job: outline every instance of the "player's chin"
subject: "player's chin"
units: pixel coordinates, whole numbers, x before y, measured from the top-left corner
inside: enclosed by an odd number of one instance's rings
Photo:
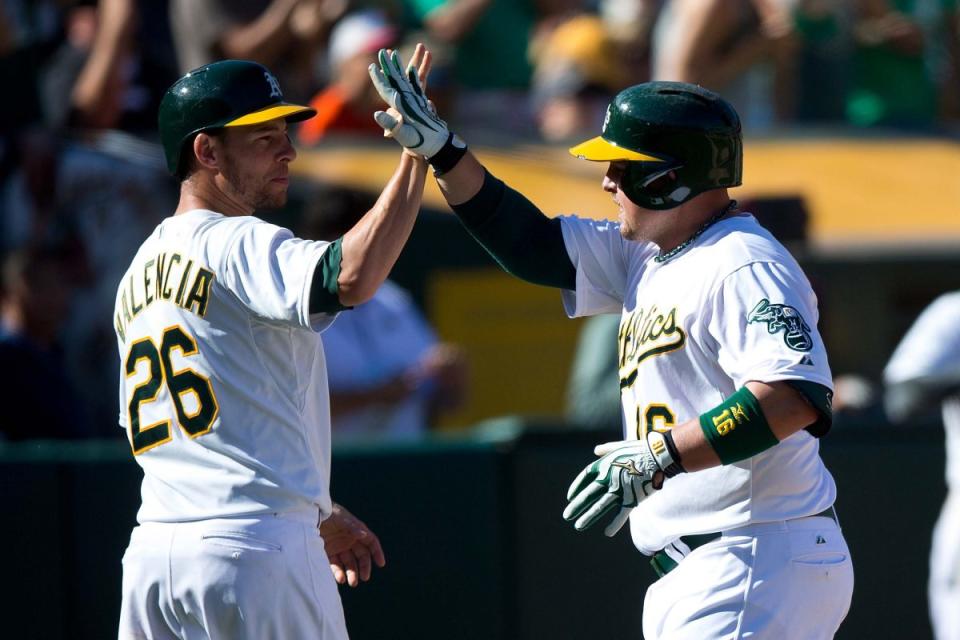
[[[288,198],[286,188],[279,192],[272,191],[261,193],[259,198],[255,205],[254,209],[278,209],[283,207],[286,205]]]

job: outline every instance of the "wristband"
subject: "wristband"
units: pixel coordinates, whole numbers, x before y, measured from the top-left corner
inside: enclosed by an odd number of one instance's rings
[[[447,140],[438,152],[428,159],[433,169],[435,176],[439,176],[453,169],[467,151],[467,146],[460,138],[451,132],[448,136]]]
[[[702,431],[724,465],[749,458],[777,444],[778,441],[771,430],[757,399],[746,387],[742,387],[716,407],[702,414],[699,419]]]
[[[656,462],[667,478],[671,478],[685,471],[681,465],[679,455],[673,441],[672,436],[669,431],[665,433],[654,431],[650,431],[647,435],[647,443]]]

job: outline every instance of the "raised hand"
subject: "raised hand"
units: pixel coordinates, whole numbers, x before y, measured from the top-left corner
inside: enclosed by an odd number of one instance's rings
[[[374,115],[375,120],[385,131],[385,135],[392,138],[411,151],[428,158],[433,157],[447,142],[451,136],[447,125],[436,113],[432,104],[427,98],[424,89],[431,62],[431,54],[419,43],[404,72],[397,51],[379,50],[379,64],[370,64],[369,72],[374,85],[381,97],[392,108],[387,111],[377,111]]]

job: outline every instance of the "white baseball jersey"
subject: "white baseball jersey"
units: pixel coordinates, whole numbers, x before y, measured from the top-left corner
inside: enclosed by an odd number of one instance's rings
[[[325,517],[330,511],[329,482],[330,453],[329,404],[324,357],[319,333],[335,316],[309,313],[309,297],[314,267],[329,244],[295,238],[289,231],[252,217],[229,217],[207,210],[195,210],[165,219],[138,250],[118,289],[114,319],[120,356],[120,423],[127,431],[136,460],[145,469],[138,522],[166,522],[292,511],[318,506]]]
[[[934,636],[939,640],[960,638],[960,393],[955,392],[943,399],[942,413],[946,436],[946,477],[948,494],[934,529],[930,557],[928,597]],[[885,382],[888,386],[917,384],[933,388],[953,384],[960,369],[960,292],[951,292],[938,298],[922,312],[901,341],[884,371]]]
[[[960,368],[960,291],[942,295],[923,311],[896,349],[884,372],[885,381],[888,385],[956,376]],[[954,394],[944,400],[942,408],[944,425],[946,431],[947,483],[950,490],[960,490],[960,394]]]
[[[330,389],[332,393],[369,389],[401,374],[415,375],[418,363],[438,341],[436,335],[407,293],[387,279],[372,298],[350,310],[324,333]],[[389,404],[377,404],[338,414],[333,420],[332,427],[337,436],[377,436],[383,439],[407,439],[421,436],[428,423],[428,404],[432,384],[425,380],[404,400]]]
[[[562,217],[563,233],[568,253],[576,269],[576,291],[563,291],[563,304],[570,317],[621,312],[619,335],[620,373],[626,439],[642,438],[649,429],[664,430],[697,417],[717,405],[749,381],[806,380],[833,389],[825,348],[817,330],[816,298],[802,270],[789,253],[748,213],[714,223],[691,247],[668,262],[656,263],[657,246],[622,239],[617,223]],[[802,430],[767,451],[733,464],[673,477],[631,513],[631,530],[635,547],[649,555],[682,535],[721,531],[751,523],[783,520],[815,514],[834,503],[836,485],[820,459],[817,439]]]

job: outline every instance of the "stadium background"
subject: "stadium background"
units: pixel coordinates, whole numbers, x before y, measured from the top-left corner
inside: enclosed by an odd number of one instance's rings
[[[890,425],[882,412],[880,374],[896,343],[925,304],[960,284],[960,147],[957,143],[956,3],[835,1],[793,3],[791,78],[797,91],[787,108],[770,86],[771,60],[780,60],[783,48],[771,45],[741,75],[767,82],[745,94],[745,186],[734,195],[795,251],[821,298],[821,324],[835,375],[851,384],[822,452],[839,485],[838,512],[854,556],[857,579],[852,609],[839,638],[930,637],[925,597],[930,530],[944,495],[942,430],[935,412],[907,428]],[[598,532],[576,534],[560,517],[565,487],[595,443],[616,437],[615,429],[588,429],[565,417],[566,391],[582,321],[565,320],[556,293],[517,282],[501,274],[460,228],[430,183],[423,213],[391,278],[411,292],[443,339],[465,347],[473,381],[467,403],[413,443],[345,442],[334,448],[333,493],[379,532],[389,564],[362,588],[342,594],[354,638],[584,638],[627,633],[639,627],[643,591],[654,575],[623,535],[610,542]],[[56,246],[72,269],[70,309],[59,336],[66,374],[76,389],[66,411],[78,419],[65,427],[32,418],[51,381],[37,376],[38,396],[16,397],[10,380],[38,373],[1,351],[7,412],[0,428],[0,494],[8,506],[0,539],[8,554],[0,597],[6,637],[31,638],[111,638],[119,605],[120,558],[139,502],[139,470],[115,421],[116,358],[109,313],[116,272],[157,219],[172,212],[176,187],[163,174],[152,127],[148,101],[127,86],[121,116],[103,124],[91,116],[105,105],[77,94],[76,83],[90,59],[110,48],[94,35],[81,47],[85,10],[97,20],[126,0],[41,2],[5,0],[0,13],[0,81],[20,91],[3,105],[0,242],[6,256],[32,246]],[[458,109],[453,122],[491,169],[551,214],[612,215],[612,204],[599,187],[602,168],[569,158],[562,136],[510,118]],[[857,73],[866,56],[853,37],[862,6],[880,6],[923,25],[929,47],[921,53],[936,93],[932,112],[869,120],[864,114]],[[306,209],[334,188],[376,194],[398,153],[391,143],[365,133],[330,130],[301,146],[291,204],[267,218],[296,229]],[[135,4],[140,89],[168,84],[178,75],[165,1],[146,0]],[[613,88],[598,81],[570,88],[548,70],[506,90],[508,110],[554,97],[590,100]],[[537,2],[528,29],[549,34],[579,15],[595,18],[617,2]],[[431,3],[319,2],[339,10],[329,27],[351,12],[377,4],[397,23],[397,34],[419,37],[406,12]],[[477,78],[463,80],[450,62],[451,106],[488,91]],[[636,82],[651,71],[650,54],[636,43],[630,69]],[[570,53],[582,77],[603,52]],[[527,3],[481,2],[500,22],[514,19],[499,12]],[[569,52],[543,36],[537,42],[555,57]],[[570,42],[594,33],[596,20],[568,34]],[[531,45],[513,65],[538,67]],[[747,19],[736,36],[746,40],[762,21]],[[906,63],[889,53],[879,64],[901,71]],[[335,84],[330,75],[313,80],[309,93]],[[320,50],[333,46],[327,31],[318,38]],[[948,34],[931,37],[932,23]]]

